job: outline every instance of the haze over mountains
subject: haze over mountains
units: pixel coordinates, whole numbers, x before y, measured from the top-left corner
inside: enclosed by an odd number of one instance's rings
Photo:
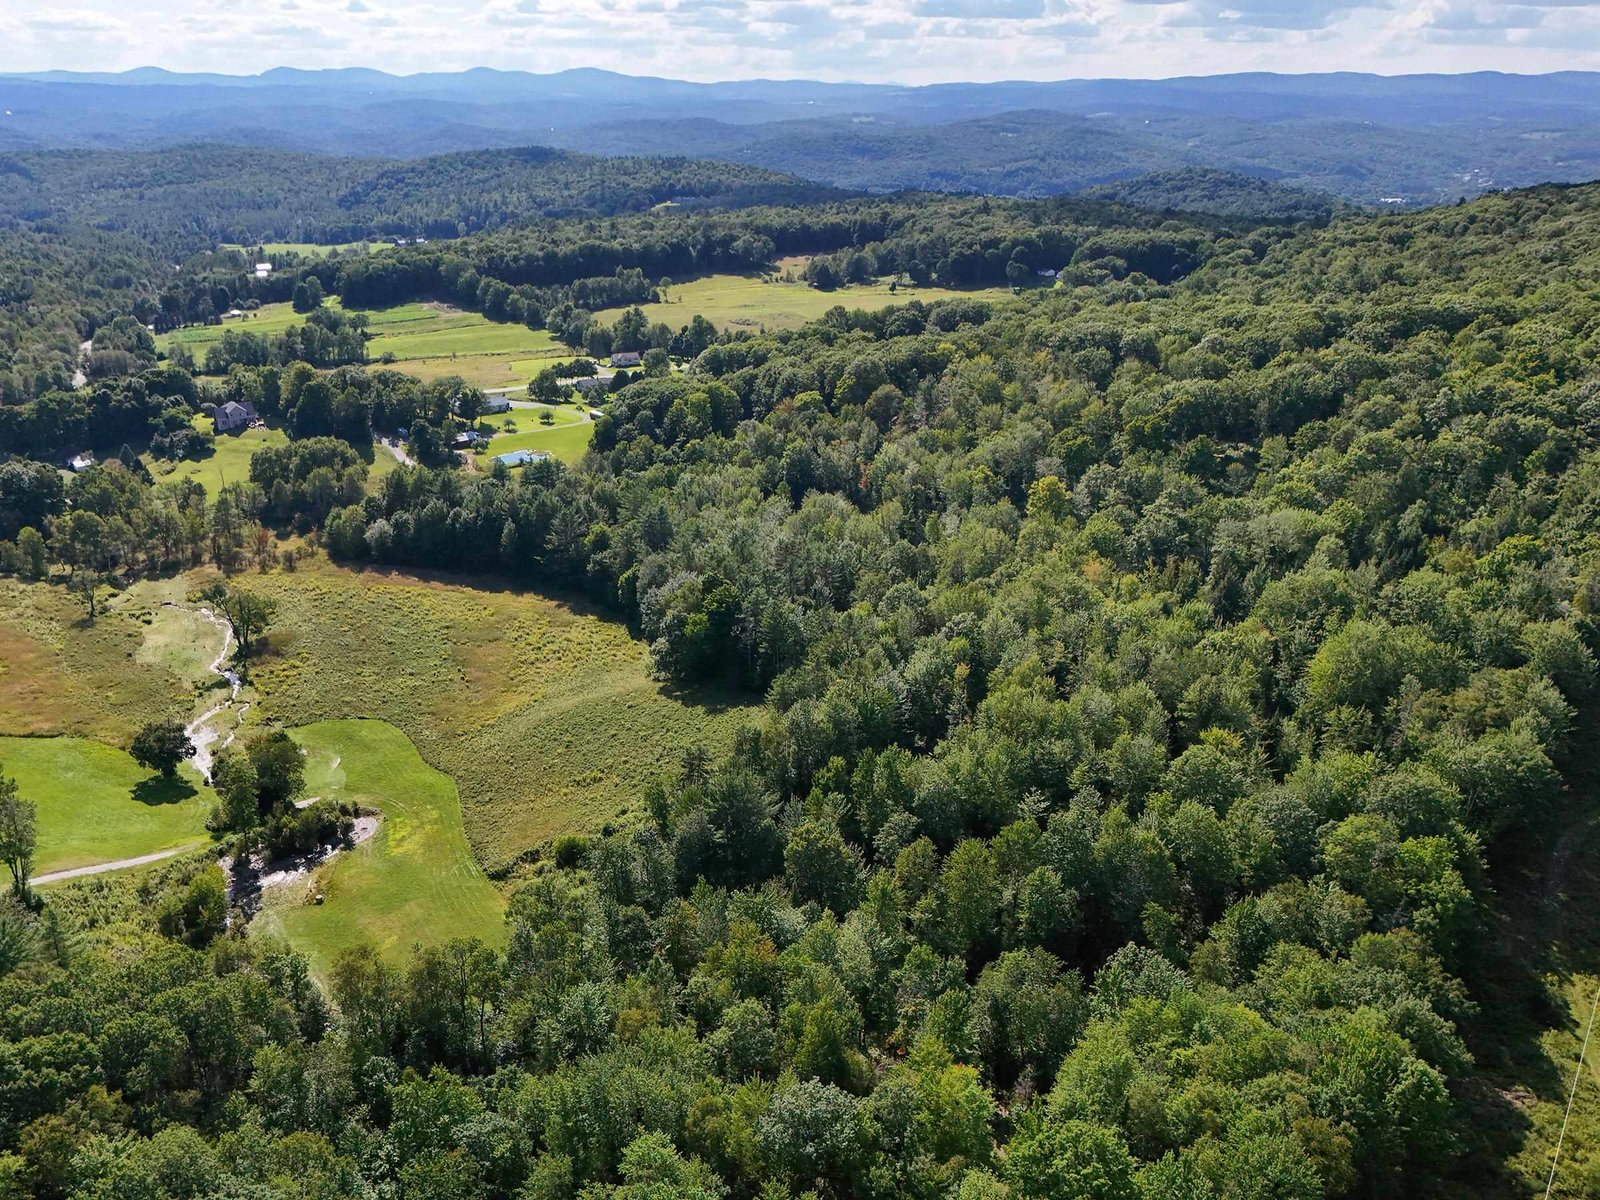
[[[703,84],[582,69],[546,75],[488,70],[400,77],[368,69],[309,71],[281,68],[255,76],[181,74],[147,68],[119,74],[52,72],[0,77],[0,150],[152,147],[206,141],[318,153],[406,158],[449,151],[538,144],[608,155],[671,154],[753,165],[851,189],[882,191],[912,188],[1033,196],[1069,193],[1158,171],[1203,167],[1234,171],[1360,202],[1437,203],[1502,187],[1600,177],[1600,74],[1574,72],[1545,75],[1228,75],[1165,80],[1088,80],[901,86],[758,80]]]

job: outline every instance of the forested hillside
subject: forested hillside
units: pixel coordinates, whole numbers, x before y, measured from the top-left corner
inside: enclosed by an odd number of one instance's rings
[[[54,390],[69,389],[81,361],[80,343],[98,327],[130,312],[140,296],[152,297],[173,272],[149,246],[138,239],[75,227],[55,232],[0,228],[0,405],[15,403]]]
[[[1151,211],[1210,214],[1236,220],[1323,220],[1345,207],[1331,197],[1284,186],[1261,178],[1208,168],[1195,167],[1171,171],[1155,172],[1119,182],[1095,186],[1076,193],[1080,198],[1114,202]]]
[[[195,145],[150,152],[72,151],[0,155],[0,214],[27,222],[66,222],[139,234],[169,253],[193,252],[223,243],[282,241],[342,243],[370,236],[456,237],[468,232],[562,216],[607,216],[643,210],[668,202],[716,207],[810,202],[831,197],[833,189],[752,167],[664,158],[602,158],[536,147],[442,155],[406,162],[318,156],[236,146]]]
[[[312,531],[339,562],[404,564],[583,592],[647,639],[659,674],[684,690],[716,682],[767,698],[764,714],[720,761],[694,748],[615,825],[560,840],[509,902],[504,948],[457,941],[394,962],[360,948],[338,958],[322,988],[288,947],[224,934],[207,859],[125,887],[47,894],[42,914],[0,906],[0,1189],[41,1197],[926,1197],[1123,1200],[1522,1195],[1529,1185],[1507,1165],[1529,1122],[1503,1075],[1506,1030],[1536,1014],[1493,1007],[1540,986],[1497,922],[1525,867],[1594,814],[1588,789],[1563,786],[1591,761],[1600,593],[1600,405],[1595,386],[1600,187],[1550,188],[1425,213],[1207,235],[1180,272],[1109,263],[1127,230],[1035,232],[1091,254],[1060,288],[1014,299],[835,313],[798,333],[720,338],[678,375],[659,371],[616,389],[580,467],[395,469],[363,495],[364,471],[339,441],[401,418],[451,424],[452,389],[258,366],[231,376],[303,439],[298,452],[264,454],[221,503],[110,463],[74,479],[8,466],[1,561],[28,575],[57,560],[88,588],[195,561],[254,520]],[[1559,1195],[1583,1195],[1595,1150],[1579,1122]],[[128,381],[115,396],[184,401],[171,373]],[[1563,1098],[1566,1080],[1544,1066],[1521,1086]]]

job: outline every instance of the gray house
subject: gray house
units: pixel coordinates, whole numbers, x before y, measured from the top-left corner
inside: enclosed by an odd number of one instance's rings
[[[253,403],[229,401],[223,404],[215,406],[212,412],[216,432],[220,433],[248,427],[258,419]]]

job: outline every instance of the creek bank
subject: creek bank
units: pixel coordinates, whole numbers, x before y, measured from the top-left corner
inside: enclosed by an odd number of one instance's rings
[[[220,630],[223,636],[222,647],[207,669],[228,684],[229,693],[226,699],[205,711],[185,728],[185,734],[195,749],[193,764],[207,783],[211,782],[215,750],[226,749],[234,740],[251,705],[239,702],[242,680],[238,672],[225,665],[236,643],[232,627],[228,620],[207,607],[190,610]],[[231,711],[233,715],[232,727],[225,731],[213,724],[216,719]],[[166,604],[171,607],[183,607],[171,601]]]
[[[367,813],[355,818],[348,835],[333,843],[324,843],[308,853],[268,859],[262,852],[246,855],[236,855],[218,860],[227,884],[230,909],[240,913],[247,922],[259,913],[267,892],[285,887],[309,878],[317,868],[374,836],[380,824],[379,815]]]

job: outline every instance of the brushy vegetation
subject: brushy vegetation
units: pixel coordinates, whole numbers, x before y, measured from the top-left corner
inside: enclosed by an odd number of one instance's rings
[[[82,606],[60,587],[32,585],[0,577],[0,734],[67,734],[90,736],[123,745],[144,720],[188,718],[196,699],[196,687],[209,687],[214,680],[204,670],[220,644],[216,630],[168,603],[183,600],[184,586],[167,581],[144,581],[111,600],[95,624],[86,623]]]
[[[651,678],[646,651],[625,629],[595,614],[538,595],[483,587],[484,580],[422,578],[306,565],[293,574],[269,574],[256,585],[279,602],[269,649],[253,671],[253,680],[273,717],[291,726],[356,715],[390,721],[412,739],[426,761],[449,776],[459,789],[468,839],[483,866],[498,873],[561,832],[596,829],[637,805],[644,786],[692,745],[723,752],[747,710],[723,704],[718,694],[672,694]]]

